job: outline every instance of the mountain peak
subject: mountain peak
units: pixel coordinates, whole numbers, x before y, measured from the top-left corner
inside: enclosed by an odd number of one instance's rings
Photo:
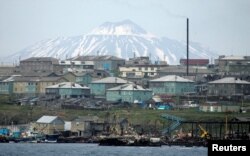
[[[145,30],[130,20],[127,19],[122,21],[116,22],[106,22],[101,25],[93,30],[90,34],[101,35],[144,35],[148,34]]]
[[[136,24],[129,20],[125,20],[118,22],[106,22],[101,25],[95,29],[87,35],[76,36],[70,37],[61,37],[53,39],[45,40],[41,41],[22,50],[11,56],[8,57],[4,60],[19,60],[21,55],[23,59],[31,57],[54,57],[64,59],[71,57],[90,55],[94,55],[98,50],[98,55],[111,55],[127,59],[135,56],[150,56],[153,61],[165,60],[170,64],[179,64],[179,58],[185,58],[186,54],[186,44],[178,41],[166,38],[167,37],[160,38],[152,36]],[[217,57],[217,55],[212,52],[208,49],[198,44],[194,44],[190,41],[190,58],[206,58]]]

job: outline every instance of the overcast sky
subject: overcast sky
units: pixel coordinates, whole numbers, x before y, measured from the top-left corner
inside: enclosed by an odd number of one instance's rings
[[[221,55],[250,55],[250,0],[0,0],[0,57],[4,57],[19,51],[28,46],[42,40],[62,36],[74,36],[86,34],[96,27],[107,21],[114,22],[129,19],[136,23],[146,30],[160,37],[165,36],[170,38],[185,41],[186,39],[186,16],[190,21],[190,40],[200,43],[216,51]]]

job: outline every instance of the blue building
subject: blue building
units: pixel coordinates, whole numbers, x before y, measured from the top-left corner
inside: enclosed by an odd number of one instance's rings
[[[125,102],[133,103],[136,101],[141,102],[146,101],[152,98],[152,90],[148,89],[144,89],[144,88],[138,85],[132,84],[125,84],[112,88],[108,89],[107,92],[106,97],[107,101],[111,101],[114,102],[118,101]]]
[[[87,87],[82,87],[81,85],[71,82],[63,82],[58,84],[46,87],[46,95],[53,97],[68,98],[72,98],[70,97],[76,98],[85,96],[89,96],[90,94],[90,89]]]
[[[90,84],[91,94],[96,96],[105,97],[106,95],[106,90],[114,87],[128,83],[129,83],[128,81],[117,77],[108,77],[106,78],[94,81]]]
[[[154,94],[160,94],[177,95],[183,95],[186,93],[194,92],[195,90],[194,81],[189,80],[181,77],[179,76],[173,75],[170,75],[166,76],[152,80],[149,81],[149,88],[152,89]]]
[[[102,55],[94,56],[88,55],[90,56],[80,56],[72,59],[72,60],[79,61],[84,61],[93,62],[94,66],[94,69],[104,70],[108,71],[113,74],[117,72],[119,68],[119,66],[121,66],[125,64],[125,59],[119,58],[115,56],[107,55]]]

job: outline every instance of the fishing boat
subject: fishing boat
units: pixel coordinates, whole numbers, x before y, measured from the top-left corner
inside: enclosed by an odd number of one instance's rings
[[[45,135],[45,138],[44,143],[57,143],[57,141],[60,135],[58,134],[48,134],[50,135]]]
[[[160,138],[156,138],[144,137],[134,139],[130,138],[123,137],[119,136],[120,137],[107,137],[103,138],[99,141],[99,145],[102,146],[161,146],[161,142]]]

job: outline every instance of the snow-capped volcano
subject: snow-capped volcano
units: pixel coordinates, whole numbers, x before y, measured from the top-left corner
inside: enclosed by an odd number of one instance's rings
[[[127,59],[133,57],[134,55],[139,56],[150,56],[152,60],[164,60],[171,64],[179,64],[179,58],[186,58],[186,43],[181,42],[164,37],[162,38],[158,38],[151,34],[146,31],[142,28],[136,24],[129,20],[114,23],[110,22],[107,22],[94,29],[86,35],[77,36],[69,37],[59,37],[54,39],[44,40],[26,48],[19,52],[7,58],[13,61],[18,60],[21,56],[21,59],[32,57],[55,57],[60,59],[64,59],[73,57],[81,55],[112,55]],[[189,48],[190,54],[190,58],[206,58],[217,57],[217,55],[205,48],[200,45],[201,44],[191,42]]]
[[[141,28],[141,27],[129,20],[125,20],[120,22],[114,23],[110,22],[106,22],[101,25],[93,30],[90,34],[93,35],[135,35],[147,35],[147,32]]]

